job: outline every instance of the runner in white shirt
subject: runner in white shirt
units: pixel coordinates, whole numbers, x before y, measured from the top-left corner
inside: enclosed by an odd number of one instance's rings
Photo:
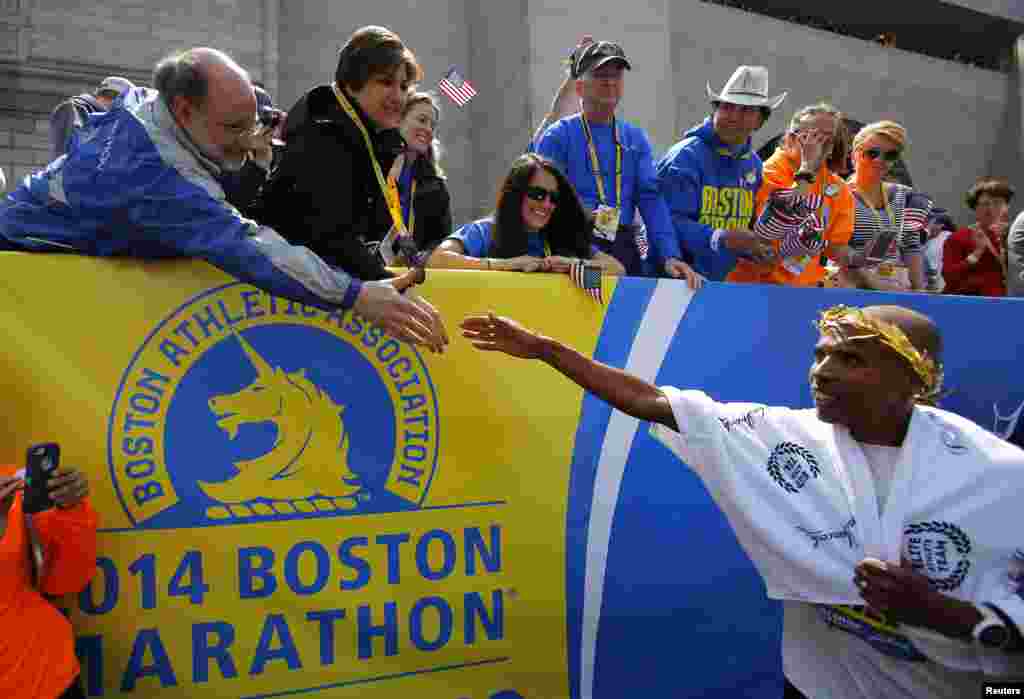
[[[1024,530],[1019,525],[1020,493],[1024,492],[1024,452],[959,416],[928,405],[942,392],[941,341],[936,327],[926,316],[898,306],[879,306],[860,309],[838,306],[822,314],[810,377],[816,408],[811,410],[716,402],[702,392],[655,386],[496,315],[471,316],[462,323],[463,333],[478,348],[543,361],[626,414],[652,422],[652,433],[701,477],[765,581],[768,595],[784,602],[783,661],[787,697],[853,699],[978,696],[985,678],[1024,677]]]

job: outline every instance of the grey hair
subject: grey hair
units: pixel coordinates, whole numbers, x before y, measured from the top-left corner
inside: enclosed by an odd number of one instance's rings
[[[168,108],[173,108],[175,97],[183,97],[199,106],[203,105],[210,89],[207,65],[211,58],[218,59],[236,69],[248,78],[248,73],[226,54],[215,49],[193,48],[168,55],[156,64],[153,74],[153,84]]]

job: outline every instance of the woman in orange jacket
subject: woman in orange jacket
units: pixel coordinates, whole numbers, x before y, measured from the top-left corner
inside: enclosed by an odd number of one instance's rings
[[[0,467],[0,630],[0,697],[7,699],[72,699],[84,696],[78,679],[80,668],[75,654],[73,633],[69,620],[46,598],[81,591],[95,573],[97,517],[87,498],[88,484],[84,473],[71,469],[59,469],[49,480],[48,489],[56,507],[28,516],[22,510],[23,480],[13,467]],[[41,546],[42,564],[38,570],[33,548]]]
[[[815,286],[825,278],[825,270],[821,263],[822,255],[831,258],[843,269],[849,262],[850,250],[848,246],[854,227],[854,198],[847,184],[837,173],[846,162],[849,140],[842,114],[829,104],[819,104],[802,108],[795,114],[777,151],[764,163],[763,182],[756,198],[758,218],[753,229],[758,236],[771,242],[775,255],[767,261],[740,259],[726,281],[803,286]]]

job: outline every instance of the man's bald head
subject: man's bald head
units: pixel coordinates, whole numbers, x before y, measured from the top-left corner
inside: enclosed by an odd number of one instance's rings
[[[869,318],[896,326],[907,336],[913,346],[937,363],[941,363],[942,343],[939,329],[931,319],[916,311],[903,307],[891,305],[881,305],[864,307],[863,313]]]
[[[154,73],[154,85],[177,123],[206,157],[227,170],[237,170],[243,166],[247,156],[243,138],[255,128],[257,105],[253,86],[247,72],[224,52],[206,47],[190,49],[167,57],[158,64]]]
[[[176,98],[185,98],[197,106],[203,106],[212,91],[219,97],[221,92],[236,97],[243,93],[247,96],[254,91],[248,73],[224,52],[212,48],[200,47],[172,54],[159,62],[154,71],[153,84],[169,108],[173,111]]]

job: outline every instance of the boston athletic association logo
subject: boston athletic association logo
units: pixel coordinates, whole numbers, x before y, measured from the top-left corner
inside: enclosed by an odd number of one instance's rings
[[[172,527],[406,510],[422,506],[437,464],[439,437],[437,400],[427,368],[416,350],[348,311],[328,312],[277,298],[235,282],[199,295],[175,311],[150,333],[124,373],[112,410],[108,434],[108,455],[112,478],[126,512],[135,526]]]
[[[909,560],[914,570],[927,576],[933,588],[943,593],[958,589],[963,583],[971,567],[970,555],[973,547],[969,536],[958,526],[950,522],[942,521],[925,521],[908,524],[904,530],[904,557]]]
[[[768,473],[776,483],[788,493],[794,494],[800,491],[810,479],[820,477],[820,467],[817,459],[812,452],[799,444],[788,442],[780,442],[771,452],[766,466]]]

